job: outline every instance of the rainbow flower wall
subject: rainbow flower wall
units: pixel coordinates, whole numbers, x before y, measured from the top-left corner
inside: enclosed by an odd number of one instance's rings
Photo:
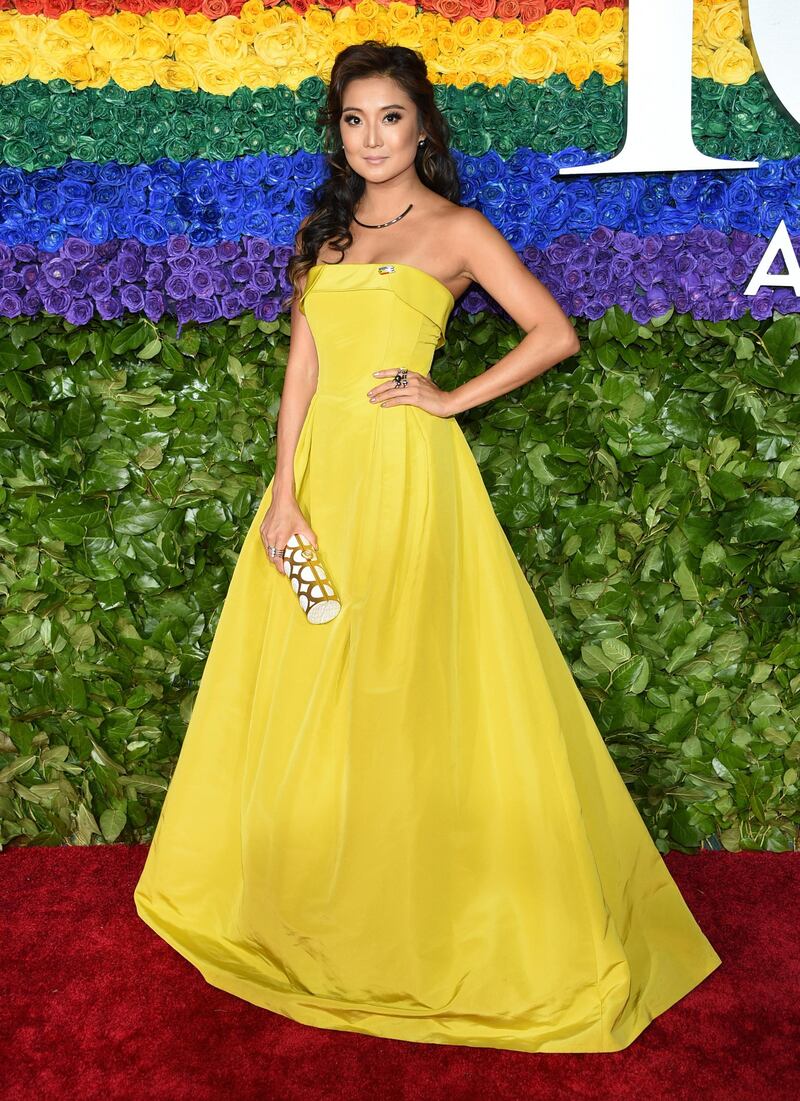
[[[797,231],[799,133],[776,106],[743,41],[739,0],[698,0],[694,24],[694,131],[699,149],[710,154],[763,161],[757,170],[554,179],[560,166],[606,160],[623,138],[624,0],[443,0],[415,6],[404,3],[240,3],[214,0],[168,7],[145,0],[116,4],[100,0],[0,0],[0,124],[3,134],[0,213],[1,315],[11,318],[46,311],[78,324],[132,314],[204,323],[252,311],[258,319],[272,320],[285,308],[285,269],[295,230],[324,171],[313,122],[336,51],[367,37],[409,45],[425,55],[440,105],[451,125],[465,204],[480,207],[572,317],[600,318],[614,304],[642,323],[673,309],[711,320],[796,312],[800,303],[787,289],[763,289],[752,299],[741,293],[782,216]],[[477,286],[458,305],[468,313],[497,308]]]
[[[277,420],[289,342],[286,268],[297,226],[325,169],[314,124],[334,57],[342,47],[371,37],[420,49],[449,124],[465,203],[481,208],[574,319],[581,353],[517,390],[458,416],[499,518],[628,788],[660,849],[800,849],[800,302],[786,287],[743,294],[781,220],[798,246],[800,129],[781,108],[745,44],[739,0],[696,0],[692,86],[694,143],[707,155],[760,162],[750,170],[557,177],[560,167],[609,159],[624,139],[626,5],[620,0],[427,0],[422,4],[192,1],[169,7],[146,0],[0,0],[0,596],[0,846],[150,840],[186,727],[242,540],[275,466]],[[477,286],[459,300],[432,368],[436,384],[449,390],[500,360],[521,338],[521,329]]]

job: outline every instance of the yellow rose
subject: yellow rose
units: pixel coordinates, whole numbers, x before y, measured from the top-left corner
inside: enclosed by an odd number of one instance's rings
[[[243,41],[239,34],[238,20],[225,17],[216,22],[208,36],[208,44],[209,58],[221,64],[243,61],[248,52],[247,42]]]
[[[612,85],[618,83],[622,78],[622,70],[621,66],[608,62],[601,61],[595,63],[595,69],[601,76],[606,85]]]
[[[592,9],[582,8],[577,13],[575,17],[575,27],[578,38],[585,42],[592,42],[597,39],[602,32],[602,21],[599,13]]]
[[[92,45],[99,58],[110,62],[122,60],[133,56],[135,48],[134,42],[132,38],[121,33],[112,19],[101,18],[93,21],[92,28]]]
[[[495,42],[511,36],[507,34],[509,28],[515,25],[511,22],[507,22],[495,19],[488,19],[479,21],[477,29],[477,40],[483,42]],[[518,23],[517,26],[523,31],[523,25]]]
[[[433,40],[423,37],[419,51],[426,63],[429,67],[434,62],[438,60],[440,51],[437,43]]]
[[[451,82],[455,87],[463,89],[472,83],[478,80],[476,75],[467,70],[459,70],[455,75]]]
[[[111,61],[109,70],[112,79],[125,90],[134,91],[152,84],[154,79],[153,68],[153,63],[147,60],[131,59],[132,60]]]
[[[44,26],[45,20],[38,20],[32,17],[24,20],[16,19],[12,21],[4,17],[8,13],[0,11],[0,47],[11,45],[17,42],[22,42],[31,36],[32,30],[39,34]]]
[[[313,7],[308,10],[305,20],[305,26],[307,31],[322,35],[326,35],[330,33],[332,22],[332,13],[319,7]]]
[[[594,66],[588,61],[577,61],[566,65],[564,71],[570,81],[576,88],[580,88],[584,82],[591,76],[594,70]]]
[[[389,4],[389,11],[390,21],[393,26],[413,25],[416,26],[416,10],[414,6],[408,3],[395,3],[393,2]]]
[[[360,16],[357,16],[349,22],[349,29],[354,30],[358,39],[364,40],[368,38],[373,37],[377,40],[388,43],[388,29],[384,24],[383,19],[373,22],[372,19]]]
[[[88,56],[77,56],[68,60],[66,64],[61,67],[60,74],[61,78],[78,88],[87,88],[95,75],[94,68]]]
[[[270,86],[270,79],[265,65],[256,57],[249,56],[244,63],[239,68],[239,83],[242,88],[252,88],[254,92],[256,88],[265,88]]]
[[[602,34],[621,34],[625,25],[625,20],[626,14],[623,10],[616,8],[606,8],[601,14]]]
[[[279,67],[287,65],[295,61],[297,57],[301,56],[303,43],[299,28],[295,25],[285,24],[267,32],[263,31],[254,36],[253,47],[256,56],[266,65]]]
[[[174,35],[179,33],[185,28],[186,16],[182,8],[175,8],[164,8],[153,11],[149,13],[149,19],[152,25],[166,34]]]
[[[0,48],[0,84],[8,85],[25,78],[29,71],[34,54],[28,47],[22,45],[11,47],[4,44]]]
[[[66,36],[76,41],[88,41],[91,34],[91,21],[87,12],[80,9],[73,9],[60,16],[55,24],[57,30]]]
[[[172,46],[169,36],[151,25],[143,28],[135,38],[135,56],[152,61],[167,57],[172,53]]]
[[[593,61],[594,50],[584,42],[577,39],[566,44],[561,53],[561,67],[568,76],[573,69],[582,71],[587,67],[590,73],[594,67]]]
[[[0,34],[0,47],[14,48],[18,45],[25,45],[37,52],[44,53],[43,45],[46,35],[57,35],[57,31],[53,30],[54,24],[50,20],[31,17],[24,20],[17,20],[16,25],[9,28],[12,32],[9,38]],[[13,34],[16,29],[16,36]]]
[[[261,12],[261,14],[252,21],[258,30],[269,30],[277,26],[281,25],[284,21],[281,14],[285,9],[270,8]]]
[[[57,28],[52,24],[47,26],[38,46],[48,63],[59,66],[72,56],[81,56],[88,52],[87,47],[77,44],[58,34]]]
[[[361,19],[365,19],[371,22],[377,22],[384,14],[385,10],[382,4],[377,3],[376,0],[360,0],[355,5],[352,10],[355,16]],[[339,9],[343,11],[346,9]]]
[[[391,29],[388,35],[388,40],[393,44],[400,45],[413,50],[418,51],[420,43],[418,28],[412,24],[402,24],[398,27]]]
[[[322,37],[317,40],[310,41],[306,38],[305,46],[301,55],[301,60],[306,61],[315,74],[324,63],[327,57],[327,41]]]
[[[186,90],[194,92],[198,92],[198,85],[192,68],[184,63],[176,61],[170,58],[164,58],[153,62],[153,70],[155,82],[164,89],[175,92]]]
[[[255,29],[252,23],[243,23],[240,21],[237,29],[237,33],[244,45],[250,47],[255,36]]]
[[[755,69],[753,58],[749,50],[742,42],[734,41],[723,46],[714,52],[709,61],[709,69],[710,75],[717,83],[732,84],[744,84],[754,75]]]
[[[208,41],[205,35],[186,31],[173,41],[173,54],[176,61],[180,61],[188,65],[194,70],[197,64],[208,61]]]
[[[501,29],[498,36],[507,41],[513,40],[515,41],[524,38],[526,31],[526,26],[518,20],[506,21],[495,20],[491,21],[497,24]]]
[[[434,55],[438,72],[442,75],[447,77],[448,81],[452,83],[451,79],[458,70],[460,62],[460,54],[457,48],[454,40],[448,40],[446,35],[442,34],[437,40],[438,46],[438,56]]]
[[[505,70],[506,64],[506,52],[502,44],[492,43],[480,43],[468,47],[462,52],[461,65],[473,73],[481,73],[485,75],[489,83],[496,83],[498,74]],[[491,76],[495,79],[488,80]]]
[[[245,0],[240,10],[240,17],[243,21],[248,22],[255,21],[261,13],[263,13],[264,8],[262,0]]]
[[[576,21],[571,12],[560,10],[550,11],[541,21],[536,24],[536,31],[563,39],[571,38],[576,35]]]
[[[200,12],[195,12],[185,17],[184,24],[185,29],[194,33],[203,35],[207,35],[213,26],[213,22]]]
[[[707,46],[701,43],[695,42],[692,53],[692,75],[697,78],[710,78],[710,62],[714,52]]]
[[[61,69],[52,65],[39,55],[34,54],[27,71],[27,75],[29,79],[35,80],[46,83],[52,80],[61,78]]]
[[[313,70],[309,64],[305,61],[299,61],[294,64],[289,66],[282,74],[281,81],[287,84],[287,86],[293,90],[297,89],[302,81],[312,75],[315,75]]]
[[[113,19],[118,30],[133,37],[142,29],[145,24],[145,18],[126,10],[120,10],[113,16],[101,18]]]
[[[541,33],[529,36],[519,43],[515,43],[509,53],[508,63],[513,72],[518,76],[533,82],[542,82],[555,73],[559,56],[558,49],[553,47],[553,38]]]
[[[239,86],[238,74],[226,65],[221,65],[214,61],[208,61],[197,66],[195,72],[199,88],[209,93],[219,95],[231,95]]]
[[[604,35],[590,49],[593,64],[595,68],[598,61],[622,65],[625,56],[624,43],[623,37],[616,35]]]
[[[693,27],[692,32],[693,42],[698,43],[705,41],[705,29],[709,14],[707,8],[699,7],[696,3],[693,9],[692,19]]]
[[[479,21],[473,17],[468,16],[454,22],[452,25],[453,33],[456,40],[463,47],[468,45],[477,41],[478,35]]]
[[[726,0],[726,2],[718,5],[709,12],[705,27],[705,40],[711,47],[720,47],[732,41],[741,39],[743,32],[743,21],[739,0]]]

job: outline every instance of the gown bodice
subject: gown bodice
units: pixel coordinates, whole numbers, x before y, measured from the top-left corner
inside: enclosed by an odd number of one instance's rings
[[[455,303],[450,290],[435,277],[420,269],[400,263],[323,263],[309,269],[298,309],[306,316],[316,345],[319,365],[318,392],[321,396],[339,396],[360,395],[375,382],[372,372],[379,369],[406,367],[421,374],[429,373],[434,352],[445,343],[446,324]]]

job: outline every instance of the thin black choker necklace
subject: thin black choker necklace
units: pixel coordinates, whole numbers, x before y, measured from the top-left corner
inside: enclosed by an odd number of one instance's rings
[[[354,214],[353,218],[356,223],[366,228],[382,228],[398,221],[404,217],[413,207],[413,203],[410,203],[403,213],[389,221],[380,224],[374,225],[361,222]]]

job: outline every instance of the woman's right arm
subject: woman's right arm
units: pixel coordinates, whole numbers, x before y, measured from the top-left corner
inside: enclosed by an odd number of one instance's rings
[[[273,481],[271,501],[260,525],[260,534],[269,560],[280,574],[284,575],[282,555],[288,539],[292,534],[299,534],[317,547],[316,536],[297,503],[294,476],[294,460],[297,443],[318,381],[318,362],[316,348],[308,322],[296,301],[292,304],[290,346],[278,415],[276,468]],[[270,554],[269,547],[277,547],[277,554]]]
[[[307,320],[296,302],[292,304],[290,345],[278,416],[277,433],[277,454],[273,490],[273,498],[294,499],[296,490],[293,471],[295,450],[311,399],[317,387],[319,370],[316,348]]]

